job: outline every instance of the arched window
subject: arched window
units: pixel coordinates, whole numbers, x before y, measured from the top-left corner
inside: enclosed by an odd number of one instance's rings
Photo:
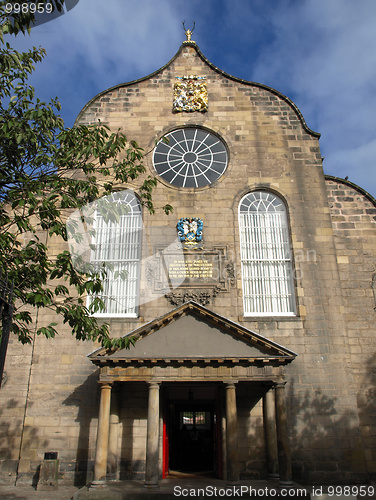
[[[272,193],[264,191],[255,191],[243,197],[239,206],[239,216],[242,274],[244,310],[244,315],[295,315],[295,301],[292,270],[292,266],[286,208],[282,200]]]
[[[138,303],[141,247],[142,225],[142,215],[140,203],[135,195],[129,189],[99,200],[93,223],[93,241],[91,253],[91,263],[99,270],[104,270],[106,275],[103,282],[103,293],[96,295],[103,300],[105,306],[103,311],[96,313],[97,316],[113,317],[117,316],[136,317],[138,312]],[[93,298],[89,296],[89,304]]]

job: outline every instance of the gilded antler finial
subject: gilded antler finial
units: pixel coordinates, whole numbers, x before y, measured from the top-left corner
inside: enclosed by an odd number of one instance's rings
[[[195,23],[193,20],[193,26],[192,30],[186,29],[185,24],[185,20],[182,22],[183,26],[187,39],[184,41],[187,42],[195,43],[192,39],[191,41],[192,34],[195,28]]]

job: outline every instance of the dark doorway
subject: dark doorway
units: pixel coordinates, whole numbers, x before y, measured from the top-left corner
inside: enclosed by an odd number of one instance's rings
[[[222,418],[223,392],[218,384],[194,383],[196,384],[174,383],[165,385],[163,395],[163,463],[162,474],[165,478],[172,474],[193,475],[222,478]]]
[[[189,404],[170,405],[169,424],[169,468],[172,470],[189,473],[196,472],[205,472],[209,473],[215,471],[215,451],[216,445],[215,435],[216,417],[214,405],[202,404]]]

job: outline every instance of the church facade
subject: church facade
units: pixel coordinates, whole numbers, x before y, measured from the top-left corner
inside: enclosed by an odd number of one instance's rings
[[[61,478],[78,483],[111,479],[139,479],[151,487],[175,471],[220,478],[232,482],[279,477],[281,483],[332,484],[366,483],[376,477],[375,357],[376,200],[350,181],[324,175],[318,134],[310,129],[295,104],[276,90],[226,74],[207,60],[189,36],[171,61],[150,76],[114,87],[93,98],[78,115],[77,123],[87,124],[101,121],[114,130],[120,129],[150,153],[145,156],[147,174],[158,180],[153,196],[155,215],[144,209],[137,195],[138,180],[120,189],[113,199],[127,209],[118,222],[107,223],[99,215],[96,220],[95,249],[90,254],[91,263],[111,263],[103,292],[105,308],[100,315],[110,326],[112,336],[136,335],[135,347],[113,352],[74,340],[68,328],[61,324],[58,338],[51,340],[36,338],[32,346],[22,346],[14,340],[9,346],[5,370],[7,379],[0,391],[1,477],[30,481],[47,452],[58,452]],[[166,216],[160,208],[168,202],[174,211]],[[52,241],[52,252],[65,248],[62,242]],[[37,323],[50,322],[52,318],[41,316]]]

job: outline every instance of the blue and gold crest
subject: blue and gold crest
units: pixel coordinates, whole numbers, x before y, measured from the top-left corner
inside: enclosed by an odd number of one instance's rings
[[[202,242],[203,220],[199,218],[181,218],[178,222],[177,227],[179,238],[185,248],[202,248]]]

